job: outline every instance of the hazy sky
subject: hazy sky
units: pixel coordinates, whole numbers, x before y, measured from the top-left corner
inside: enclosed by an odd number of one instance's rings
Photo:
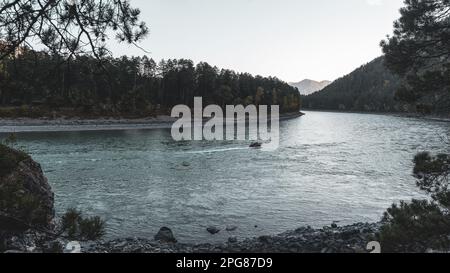
[[[381,55],[379,41],[392,32],[393,21],[399,17],[399,9],[402,5],[403,0],[131,0],[132,4],[142,10],[142,19],[146,21],[150,29],[150,36],[140,45],[150,52],[149,56],[158,61],[163,58],[188,58],[196,62],[205,61],[218,67],[267,76],[276,76],[286,81],[299,81],[306,78],[317,80],[333,80],[350,72],[361,65]],[[145,53],[132,46],[124,45],[113,45],[113,52],[117,55],[144,55]]]

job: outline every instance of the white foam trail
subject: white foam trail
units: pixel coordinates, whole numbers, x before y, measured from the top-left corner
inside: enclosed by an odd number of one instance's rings
[[[184,153],[191,154],[203,154],[212,153],[225,152],[237,150],[241,150],[250,149],[247,147],[237,147],[235,148],[217,149],[208,150],[198,151],[192,151],[186,152]]]

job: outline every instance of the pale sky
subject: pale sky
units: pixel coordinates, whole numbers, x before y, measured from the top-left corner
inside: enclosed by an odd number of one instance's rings
[[[403,0],[131,0],[132,5],[141,8],[142,18],[150,28],[150,35],[140,45],[151,53],[148,56],[158,60],[172,58],[187,58],[196,62],[205,61],[220,68],[227,68],[242,72],[248,72],[255,75],[274,76],[286,81],[299,81],[307,78],[315,80],[333,80],[346,74],[363,64],[368,62],[382,54],[379,43],[386,35],[392,33],[393,23],[399,16],[398,10],[403,4]],[[123,44],[119,45],[113,44],[112,49],[115,55],[146,55],[135,47]]]

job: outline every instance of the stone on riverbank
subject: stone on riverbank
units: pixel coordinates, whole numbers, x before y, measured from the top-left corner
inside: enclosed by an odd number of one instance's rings
[[[171,229],[166,227],[162,227],[159,231],[155,236],[154,239],[157,241],[164,243],[176,243],[177,241],[175,238]]]
[[[213,235],[219,233],[220,231],[221,230],[216,227],[212,226],[211,226],[206,229],[209,233]]]
[[[238,230],[237,229],[237,227],[235,226],[227,226],[226,229],[226,231],[231,232]]]

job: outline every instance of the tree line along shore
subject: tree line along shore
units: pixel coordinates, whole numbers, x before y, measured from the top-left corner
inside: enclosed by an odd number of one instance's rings
[[[78,117],[82,118],[115,117],[136,118],[161,115],[168,115],[173,107],[180,104],[193,106],[194,97],[202,97],[205,105],[215,104],[222,107],[226,105],[280,105],[280,113],[298,112],[300,108],[300,96],[297,89],[275,77],[254,76],[248,73],[240,73],[227,69],[221,69],[204,62],[195,65],[192,60],[182,59],[163,60],[158,63],[147,57],[134,57],[106,58],[100,63],[96,58],[86,55],[80,56],[74,59],[64,59],[62,56],[24,48],[18,56],[7,58],[0,60],[0,118],[18,118],[22,117],[37,118]]]

